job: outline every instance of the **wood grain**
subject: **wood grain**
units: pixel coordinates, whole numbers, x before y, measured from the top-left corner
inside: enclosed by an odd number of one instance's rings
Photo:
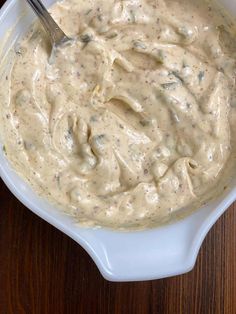
[[[175,314],[203,314],[207,313],[218,314],[236,314],[236,204],[232,205],[211,230],[204,242],[197,260],[194,270],[184,275],[166,279],[146,282],[128,283],[111,283],[103,279],[92,260],[82,248],[72,240],[29,211],[11,194],[2,181],[0,181],[0,198],[1,202],[0,217],[0,314],[51,314],[104,313],[115,314],[126,313],[142,314],[146,313]],[[4,2],[0,0],[0,6]]]
[[[72,240],[26,209],[8,190],[4,184],[0,181],[0,197],[1,201],[0,222],[0,314],[36,313],[40,314],[55,313],[133,313],[137,314],[146,313],[189,313],[236,314],[236,216],[235,205],[232,205],[211,230],[203,244],[194,270],[187,274],[167,279],[146,282],[128,283],[110,283],[103,279],[93,262],[84,250]]]

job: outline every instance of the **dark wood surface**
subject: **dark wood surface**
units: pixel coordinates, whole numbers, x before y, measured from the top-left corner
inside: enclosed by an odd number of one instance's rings
[[[231,206],[219,220],[207,236],[201,249],[194,270],[187,274],[166,279],[146,282],[126,283],[112,283],[103,279],[95,265],[88,255],[78,244],[32,213],[19,202],[9,191],[2,181],[0,181],[0,197],[1,201],[0,220],[0,314],[36,313],[40,314],[89,313],[130,314],[152,313],[189,314],[197,313],[228,314],[236,314],[236,206]]]
[[[228,314],[236,314],[236,205],[232,205],[211,230],[204,242],[197,260],[194,270],[187,274],[166,279],[146,282],[126,283],[112,283],[103,279],[92,260],[82,248],[72,240],[29,211],[11,194],[2,181],[0,181],[0,198],[1,202],[0,217],[0,314],[65,314],[89,313],[130,314],[152,313],[189,314],[197,313]],[[4,1],[0,0],[0,6]]]

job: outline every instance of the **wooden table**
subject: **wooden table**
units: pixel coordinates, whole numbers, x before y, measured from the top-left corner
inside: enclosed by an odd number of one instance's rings
[[[216,224],[208,235],[200,251],[194,270],[187,274],[167,279],[146,282],[128,283],[112,283],[103,279],[92,260],[82,248],[72,240],[29,211],[11,194],[2,181],[0,181],[0,198],[1,202],[0,219],[0,314],[49,314],[80,313],[87,314],[94,313],[123,314],[155,313],[186,314],[203,313],[222,314],[236,314],[236,206],[232,205]],[[0,0],[0,6],[4,1]]]
[[[1,201],[0,220],[0,314],[31,314],[35,313],[42,314],[87,313],[130,314],[152,313],[189,314],[197,313],[228,314],[236,314],[236,206],[231,206],[215,225],[208,235],[202,247],[194,270],[187,274],[167,279],[146,282],[128,283],[112,283],[103,279],[92,260],[82,248],[72,240],[26,209],[9,191],[0,180],[0,197]]]

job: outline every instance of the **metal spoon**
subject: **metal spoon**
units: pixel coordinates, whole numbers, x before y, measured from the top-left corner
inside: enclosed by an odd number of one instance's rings
[[[52,47],[56,47],[67,42],[72,41],[70,40],[72,39],[65,35],[65,34],[51,16],[45,7],[40,0],[26,0],[40,20],[44,28],[48,34],[52,45]]]

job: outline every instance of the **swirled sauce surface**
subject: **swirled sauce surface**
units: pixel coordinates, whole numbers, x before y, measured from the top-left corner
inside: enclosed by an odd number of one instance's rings
[[[65,0],[52,6],[51,12],[64,31],[75,40],[70,44],[59,48],[50,56],[50,46],[47,36],[38,24],[34,25],[23,39],[16,45],[10,72],[1,78],[1,101],[2,123],[6,154],[16,168],[33,186],[43,196],[48,198],[86,225],[99,225],[120,228],[140,228],[166,221],[183,208],[204,202],[219,181],[222,171],[231,155],[230,125],[228,118],[231,107],[235,106],[235,46],[231,32],[234,27],[231,21],[217,8],[205,1],[126,0],[122,1]]]

